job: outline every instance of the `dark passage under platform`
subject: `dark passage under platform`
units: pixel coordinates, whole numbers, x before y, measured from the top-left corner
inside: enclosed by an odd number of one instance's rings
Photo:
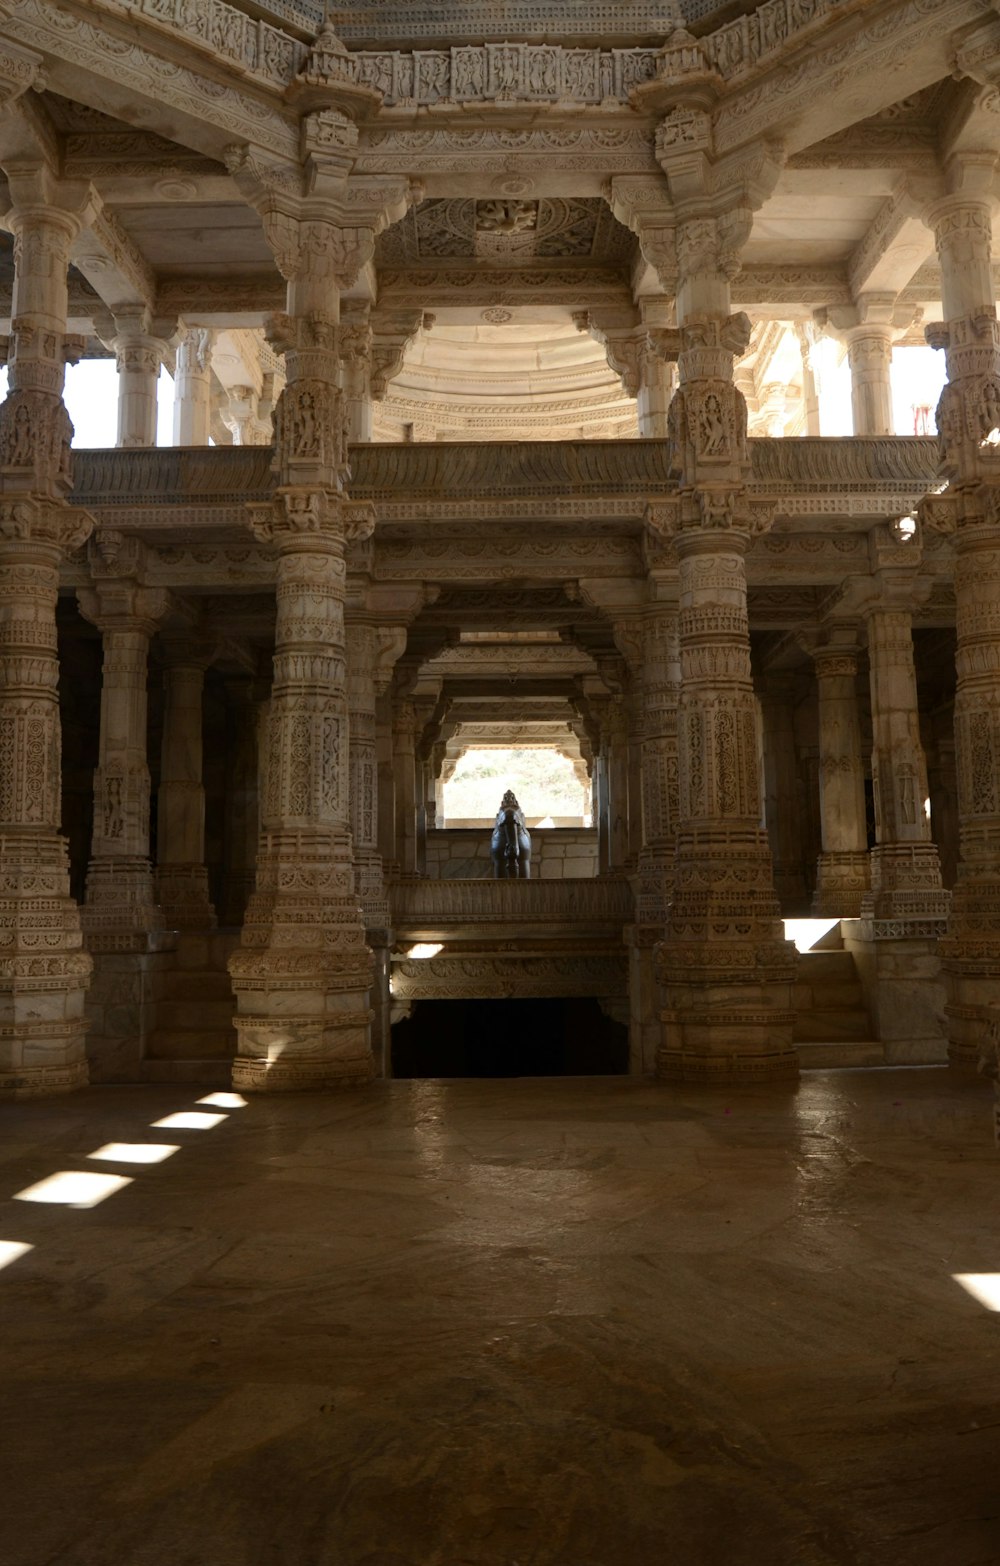
[[[606,1016],[595,999],[581,998],[433,1000],[415,1002],[411,1016],[392,1027],[392,1075],[401,1078],[436,1077],[458,1078],[625,1074],[628,1069],[628,1029]]]

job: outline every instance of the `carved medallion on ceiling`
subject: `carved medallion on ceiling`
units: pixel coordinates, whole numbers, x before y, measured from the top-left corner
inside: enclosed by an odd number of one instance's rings
[[[412,265],[445,259],[479,259],[507,264],[521,260],[581,258],[605,264],[628,260],[634,247],[633,237],[613,216],[603,201],[597,198],[525,200],[468,198],[426,200],[378,238],[376,253],[379,264]]]

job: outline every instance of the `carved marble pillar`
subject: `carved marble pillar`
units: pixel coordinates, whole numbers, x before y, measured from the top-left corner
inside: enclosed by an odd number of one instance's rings
[[[660,1043],[662,998],[656,974],[655,949],[663,939],[672,890],[674,862],[674,825],[677,813],[677,709],[680,679],[676,583],[653,571],[649,581],[650,602],[643,627],[643,653],[638,695],[643,711],[641,750],[641,802],[642,844],[632,882],[637,915],[627,934],[630,968],[630,1064],[633,1072],[653,1072]]]
[[[924,803],[928,796],[926,764],[920,736],[910,611],[899,604],[871,606],[867,616],[873,740],[872,769],[877,843],[872,852],[872,886],[865,900],[865,917],[881,920],[941,921],[948,916],[948,894],[942,890],[939,861]]]
[[[893,434],[892,394],[890,374],[891,368],[893,333],[891,325],[874,322],[847,329],[848,360],[851,374],[853,425],[855,436],[883,436]]]
[[[77,592],[81,611],[102,632],[103,664],[98,765],[94,777],[94,829],[82,920],[91,952],[143,952],[150,948],[150,936],[163,928],[163,918],[155,897],[149,840],[150,776],[147,761],[147,667],[150,640],[167,606],[167,595],[127,580],[111,581]]]
[[[802,365],[802,390],[805,419],[805,434],[812,437],[821,436],[819,391],[817,377],[813,362],[812,356],[816,341],[816,330],[812,323],[796,326],[796,334],[799,345]]]
[[[203,736],[202,702],[205,672],[212,655],[194,637],[170,637],[165,639],[164,708],[157,818],[157,897],[168,929],[214,929],[217,918],[209,897],[205,857],[205,799],[202,772]]]
[[[940,944],[947,990],[948,1054],[953,1068],[973,1072],[1000,996],[1000,580],[1000,465],[995,432],[1000,426],[1000,325],[997,321],[991,259],[996,151],[959,155],[947,166],[951,193],[928,212],[941,268],[944,323],[927,329],[928,342],[946,349],[948,379],[937,409],[941,471],[949,482],[946,494],[928,498],[920,510],[925,524],[952,534],[954,543],[957,646],[957,685],[954,724],[959,826],[959,861],[947,936]]]
[[[668,429],[669,408],[676,384],[676,349],[674,345],[675,333],[652,328],[647,333],[639,358],[639,383],[637,393],[637,403],[639,434],[641,438],[666,438]]]
[[[608,809],[609,830],[609,870],[613,873],[625,871],[629,863],[629,784],[630,756],[627,705],[624,697],[613,697],[607,702],[602,717],[602,727],[604,735],[604,752],[607,758]]]
[[[115,319],[116,334],[112,341],[119,380],[117,446],[127,448],[155,446],[157,430],[157,385],[166,344],[150,333],[148,316],[143,312],[132,316],[117,315]]]
[[[396,703],[393,718],[393,765],[395,784],[395,830],[396,856],[400,875],[412,877],[417,874],[417,833],[416,712],[412,701],[403,700]]]
[[[346,473],[346,433],[338,347],[338,287],[331,268],[343,250],[343,235],[329,224],[312,221],[294,226],[295,250],[280,258],[289,276],[289,314],[272,321],[271,342],[285,353],[288,379],[274,418],[278,486],[273,501],[254,511],[254,531],[277,550],[276,638],[257,880],[244,925],[242,944],[229,963],[237,1000],[238,1051],[232,1081],[243,1090],[275,1091],[342,1086],[368,1081],[372,1074],[370,990],[374,965],[355,886],[350,826],[350,748],[344,616],[347,544],[370,536],[375,522],[367,508],[352,506],[342,491]]]
[[[86,197],[78,187],[60,188],[42,168],[8,167],[15,266],[8,396],[0,407],[0,862],[0,1098],[18,1098],[79,1088],[87,1083],[84,1004],[92,963],[82,946],[79,910],[70,896],[66,843],[60,834],[61,794],[56,605],[61,557],[86,539],[93,525],[87,513],[69,509],[71,424],[62,400],[66,343],[67,268],[71,245],[82,224]]]
[[[680,490],[676,499],[649,507],[649,524],[672,541],[678,570],[681,685],[678,719],[679,806],[674,891],[658,961],[666,1001],[657,1070],[665,1076],[718,1082],[796,1076],[798,1066],[792,1043],[795,950],[784,937],[766,833],[762,826],[755,698],[751,676],[745,562],[749,540],[771,520],[746,498],[746,404],[733,382],[734,356],[745,350],[751,324],[744,315],[730,315],[729,279],[737,264],[731,247],[748,223],[744,212],[683,221],[677,230],[677,312],[681,334],[680,385],[671,407],[671,441]]]
[[[910,610],[915,595],[913,582],[883,586],[883,600],[870,606],[867,614],[873,739],[872,763],[876,840],[871,856],[871,890],[863,895],[858,926],[845,926],[845,940],[855,957],[866,991],[866,997],[887,1062],[931,1061],[944,1058],[944,994],[938,943],[946,928],[950,895],[943,889],[939,861],[924,803],[928,796],[926,765],[920,740]]]
[[[850,632],[848,637],[811,649],[817,683],[819,734],[819,796],[821,831],[821,846],[812,911],[816,917],[856,918],[860,914],[862,899],[871,886],[865,811],[864,772],[856,684],[859,657]]]
[[[224,827],[224,889],[219,911],[220,923],[229,926],[241,925],[254,886],[259,832],[261,696],[261,684],[250,675],[227,678],[225,682],[227,705],[226,800]]]
[[[350,305],[345,304],[342,321],[340,347],[342,367],[342,384],[345,398],[348,438],[350,442],[371,442],[373,432],[373,414],[371,384],[373,337],[370,321],[370,310],[367,302],[352,301]]]
[[[371,941],[374,931],[386,932],[389,925],[389,912],[378,845],[378,774],[376,750],[376,662],[379,645],[379,629],[368,620],[349,615],[346,625],[347,681],[350,728],[350,805],[356,888]]]
[[[212,332],[204,328],[196,328],[187,332],[179,342],[176,353],[176,368],[173,436],[175,446],[207,446],[209,441],[211,418],[211,360]]]
[[[797,682],[794,676],[773,672],[766,675],[760,686],[763,750],[764,817],[771,851],[774,883],[785,916],[804,914],[808,909],[803,865],[802,817],[795,734],[795,713]]]

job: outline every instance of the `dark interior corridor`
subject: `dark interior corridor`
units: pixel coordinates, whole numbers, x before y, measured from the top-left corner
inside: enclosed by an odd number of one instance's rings
[[[392,1074],[400,1078],[431,1077],[493,1078],[497,1077],[625,1074],[628,1069],[628,1029],[607,1017],[595,999],[547,998],[539,999],[477,999],[415,1002],[411,1016],[392,1028]]]

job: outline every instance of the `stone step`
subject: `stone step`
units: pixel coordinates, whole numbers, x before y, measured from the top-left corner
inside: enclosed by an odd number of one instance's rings
[[[234,1029],[217,1028],[193,1029],[155,1030],[150,1034],[147,1051],[147,1060],[177,1060],[210,1059],[231,1060],[236,1054],[236,1033]]]
[[[856,982],[856,972],[853,955],[845,949],[825,950],[820,949],[799,954],[798,973],[800,981],[815,984],[819,982],[830,982],[835,983]]]
[[[870,1040],[856,1041],[835,1040],[797,1043],[801,1071],[883,1066],[885,1062],[883,1047],[879,1042]]]
[[[145,1082],[188,1084],[200,1087],[205,1086],[227,1088],[231,1085],[231,1064],[228,1060],[208,1059],[187,1059],[181,1060],[147,1059],[142,1062],[141,1080]],[[189,1108],[194,1106],[184,1105],[179,1107]]]

